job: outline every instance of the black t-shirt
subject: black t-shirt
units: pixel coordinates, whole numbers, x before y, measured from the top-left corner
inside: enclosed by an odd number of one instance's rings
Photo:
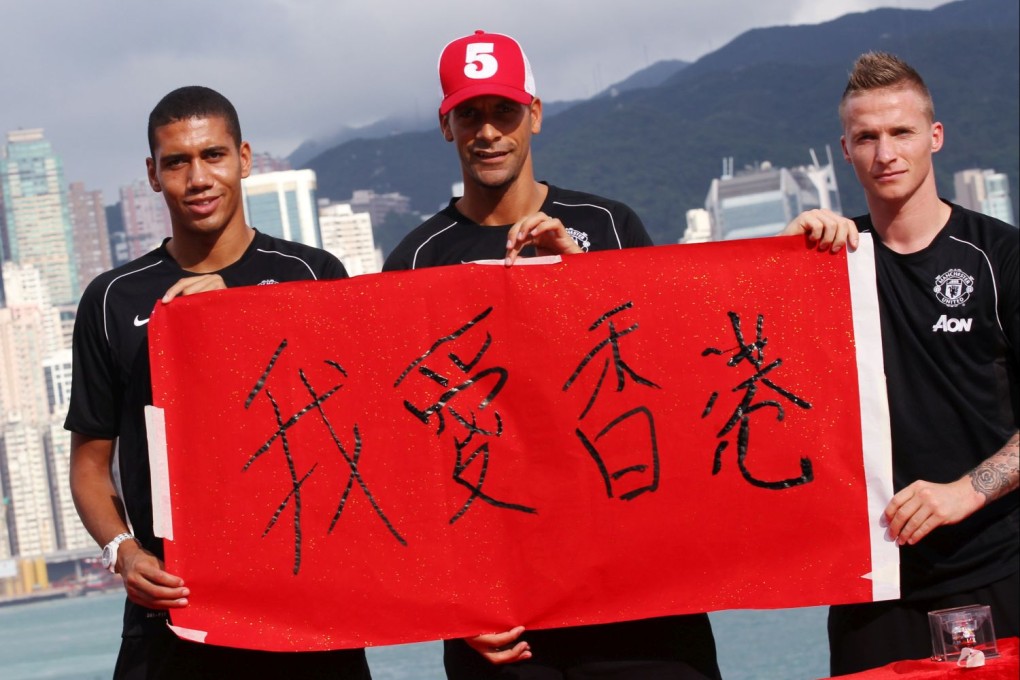
[[[1020,424],[1020,306],[1017,229],[995,219],[953,205],[949,221],[929,246],[915,253],[899,254],[884,246],[876,234],[875,253],[885,369],[890,409],[894,483],[896,491],[919,479],[939,483],[955,481],[1000,449]],[[953,594],[1000,579],[1018,570],[1018,495],[1015,491],[985,507],[960,524],[940,527],[915,545],[901,548],[901,588],[905,600]],[[854,218],[860,230],[874,232],[869,216]]]
[[[646,672],[650,674],[659,670],[657,663],[687,663],[708,677],[720,677],[710,623],[706,614],[695,614],[589,626],[528,631],[523,635],[534,651],[536,663],[563,671],[584,664],[589,672],[618,670],[617,663],[640,660],[649,663]],[[409,233],[387,258],[383,271],[414,269],[462,263],[485,259],[502,259],[505,255],[508,232],[512,225],[480,226],[456,210],[454,198],[445,209]],[[561,220],[568,232],[585,252],[651,246],[652,242],[638,216],[627,205],[589,194],[561,189],[551,185],[540,211]],[[448,677],[477,679],[502,677],[500,667],[491,665],[461,640],[446,640],[444,659]],[[523,256],[534,255],[534,248],[522,251]]]
[[[73,372],[71,398],[64,429],[92,437],[117,440],[123,501],[136,538],[147,549],[163,559],[162,541],[153,535],[152,512],[147,442],[144,424],[144,406],[152,403],[147,340],[147,323],[154,305],[177,280],[197,274],[181,269],[166,250],[166,240],[159,248],[121,267],[100,275],[87,287],[80,302],[73,335]],[[324,251],[257,233],[240,259],[218,272],[228,287],[275,284],[281,282],[344,278],[348,275],[338,258]],[[146,620],[165,626],[166,611],[147,611],[130,603],[125,615],[125,634],[140,632],[136,626]]]
[[[446,208],[409,233],[391,253],[384,264],[383,271],[404,270],[462,263],[485,259],[502,259],[506,251],[507,236],[512,225],[494,226],[481,226],[462,215],[455,207],[454,198]],[[586,252],[653,245],[639,217],[627,205],[585,193],[565,190],[549,185],[547,196],[540,210],[551,217],[560,219],[576,243]],[[534,255],[534,249],[527,247],[521,255]]]

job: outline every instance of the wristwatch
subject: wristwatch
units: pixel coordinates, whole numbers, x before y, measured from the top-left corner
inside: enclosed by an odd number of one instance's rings
[[[131,533],[121,533],[115,537],[103,548],[101,560],[102,566],[112,573],[115,573],[117,556],[119,545],[126,540],[135,539]]]

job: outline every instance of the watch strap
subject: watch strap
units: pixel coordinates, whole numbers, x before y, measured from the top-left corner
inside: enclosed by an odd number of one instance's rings
[[[116,567],[116,558],[118,550],[120,544],[127,540],[134,538],[133,534],[126,532],[114,537],[103,549],[103,557],[104,565],[111,573],[115,573]]]

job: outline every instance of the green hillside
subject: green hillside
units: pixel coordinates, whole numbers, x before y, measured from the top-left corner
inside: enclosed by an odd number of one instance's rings
[[[737,168],[766,159],[776,165],[800,165],[810,163],[809,147],[823,160],[826,144],[832,148],[844,209],[849,215],[865,211],[863,197],[848,166],[842,161],[836,108],[852,61],[861,52],[878,49],[895,52],[920,70],[934,94],[937,116],[946,126],[946,146],[936,159],[938,184],[943,195],[952,197],[952,172],[969,167],[990,167],[1009,174],[1015,212],[1020,190],[1020,45],[1018,4],[1013,0],[963,0],[928,11],[885,9],[850,15],[819,25],[757,29],[745,33],[721,49],[680,70],[662,84],[578,103],[545,119],[542,134],[534,140],[537,176],[557,184],[616,198],[630,204],[641,215],[657,243],[675,242],[683,233],[686,210],[702,206],[712,179],[720,174],[722,157],[734,157]],[[336,199],[348,198],[356,187],[399,192],[411,197],[414,209],[430,213],[449,200],[450,184],[460,178],[454,150],[442,140],[439,130],[348,142],[315,158],[306,165],[317,171],[320,195]],[[393,222],[376,234],[386,250],[400,238],[407,225]]]

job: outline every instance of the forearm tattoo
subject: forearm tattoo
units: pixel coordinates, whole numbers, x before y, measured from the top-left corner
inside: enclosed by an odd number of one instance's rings
[[[967,474],[975,490],[984,495],[986,504],[1018,488],[1018,482],[1020,478],[1018,471],[1018,457],[1020,457],[1020,435],[1014,433],[1005,446]]]

